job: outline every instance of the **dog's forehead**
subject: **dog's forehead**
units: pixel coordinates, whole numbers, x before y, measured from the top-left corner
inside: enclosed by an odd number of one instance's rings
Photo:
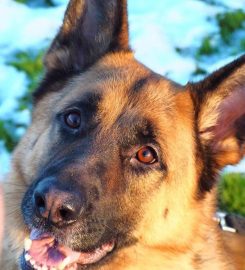
[[[175,93],[175,86],[172,82],[153,72],[135,60],[132,56],[126,55],[117,55],[105,58],[88,71],[73,78],[65,88],[60,95],[60,99],[56,104],[57,111],[78,103],[87,107],[96,107],[96,113],[100,115],[104,122],[104,125],[112,125],[118,117],[128,114],[132,117],[136,117],[140,114],[143,117],[147,117],[153,112],[160,113],[169,112],[173,102],[173,97]]]

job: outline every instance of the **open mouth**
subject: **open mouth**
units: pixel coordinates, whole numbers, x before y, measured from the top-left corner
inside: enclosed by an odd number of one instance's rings
[[[30,265],[33,269],[42,270],[77,270],[79,265],[86,265],[93,264],[99,261],[112,251],[115,245],[114,241],[102,244],[101,246],[92,251],[86,252],[81,252],[73,251],[72,249],[61,244],[53,237],[47,234],[40,233],[38,230],[32,230],[30,237],[25,240],[24,248],[25,248],[24,256],[26,263]]]

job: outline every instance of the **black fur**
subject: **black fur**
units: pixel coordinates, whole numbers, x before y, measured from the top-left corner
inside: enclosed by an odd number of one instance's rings
[[[132,87],[130,92],[134,93],[135,92],[140,92],[140,90],[141,90],[145,87],[146,87],[149,82],[150,84],[150,80],[153,79],[154,75],[153,77],[153,74],[151,74],[147,76],[138,80],[139,81],[136,81]]]
[[[34,93],[34,103],[46,94],[54,89],[60,89],[57,87],[58,81],[63,86],[67,79],[86,70],[107,53],[119,51],[130,51],[128,40],[127,5],[125,0],[107,0],[109,1],[97,0],[83,1],[84,5],[79,18],[76,17],[76,10],[77,0],[71,0],[64,19],[64,23],[71,25],[69,31],[60,30],[53,42],[45,58],[46,73],[41,84]],[[52,87],[55,83],[56,87]]]

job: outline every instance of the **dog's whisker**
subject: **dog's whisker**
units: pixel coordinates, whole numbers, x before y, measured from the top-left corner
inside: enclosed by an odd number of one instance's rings
[[[20,213],[21,213],[21,209],[19,208],[20,209],[15,209],[15,210],[7,213],[6,216],[6,217],[10,217],[10,216],[14,215],[19,212]]]
[[[20,210],[20,206],[17,204],[13,202],[8,202],[7,205],[8,208],[11,208],[11,210],[14,209],[18,209],[19,208]]]
[[[14,183],[6,182],[4,182],[4,185],[6,186],[10,186],[21,187],[26,188],[29,186],[27,185]]]
[[[25,194],[26,193],[22,190],[20,191],[15,191],[7,192],[3,193],[6,195],[4,196],[9,195],[20,195],[20,197],[23,197],[21,195]]]
[[[110,227],[108,226],[110,225],[104,224],[104,227],[108,228],[112,233],[113,231],[114,230]]]

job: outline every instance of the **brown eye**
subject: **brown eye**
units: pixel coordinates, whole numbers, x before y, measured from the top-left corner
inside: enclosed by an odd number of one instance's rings
[[[136,156],[137,160],[141,162],[141,163],[148,164],[152,164],[156,162],[157,160],[157,154],[155,150],[152,147],[146,146],[144,147],[143,147],[137,152]]]
[[[65,120],[65,124],[69,127],[73,129],[76,129],[80,127],[81,123],[81,116],[79,112],[77,111],[72,111],[74,112],[70,112],[66,114],[64,120]]]

